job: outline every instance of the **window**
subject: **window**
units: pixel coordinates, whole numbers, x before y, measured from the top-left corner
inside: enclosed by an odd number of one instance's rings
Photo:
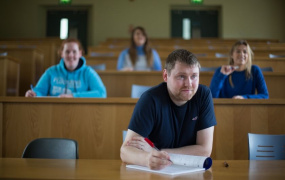
[[[60,39],[67,39],[68,35],[68,19],[66,18],[62,18],[60,21]]]
[[[183,18],[183,26],[182,31],[183,29],[182,35],[183,39],[191,39],[191,20],[188,18]]]

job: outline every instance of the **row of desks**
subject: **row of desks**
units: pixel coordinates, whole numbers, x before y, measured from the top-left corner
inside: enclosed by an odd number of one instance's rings
[[[137,99],[127,98],[108,98],[104,99],[96,98],[77,98],[73,99],[53,98],[35,98],[13,97],[0,97],[0,157],[20,158],[27,144],[35,138],[44,137],[58,137],[74,139],[78,141],[79,149],[79,158],[96,159],[120,159],[119,153],[122,142],[122,131],[127,129]],[[215,127],[213,149],[211,157],[216,160],[248,160],[248,133],[275,134],[285,134],[285,99],[254,100],[214,99],[214,108],[217,121],[217,126]]]
[[[18,96],[19,94],[19,88],[20,70],[20,63],[19,59],[7,56],[0,56],[0,96]]]
[[[18,79],[12,82],[8,85],[0,86],[0,96],[6,95],[11,96],[19,95],[24,96],[26,91],[28,90],[31,84],[35,85],[41,76],[47,68],[53,65],[58,63],[59,58],[57,54],[57,51],[62,41],[60,38],[41,38],[21,39],[11,38],[5,39],[1,38],[0,41],[0,55],[1,53],[0,60],[1,62],[5,57],[5,61],[13,59],[17,59],[17,65],[12,66],[10,62],[8,68],[6,62],[5,66],[0,67],[4,74],[4,79],[0,76],[0,80],[6,81],[10,81],[16,78]],[[7,86],[18,82],[18,89],[15,89],[15,86],[13,85],[13,94],[11,91],[11,87]],[[4,53],[7,56],[3,56]],[[16,61],[14,60],[14,64]]]
[[[24,96],[25,93],[29,88],[31,84],[35,85],[44,71],[43,66],[43,55],[36,49],[19,49],[21,50],[10,51],[11,56],[0,56],[1,70],[0,78],[4,83],[0,87],[0,95],[4,96],[9,95],[17,95]],[[105,72],[99,72],[104,83],[106,85],[109,97],[129,97],[131,84],[154,85],[162,81],[161,72],[132,72],[125,73],[116,71],[117,58],[87,57],[87,64],[89,65],[106,63],[107,71]],[[263,67],[272,67],[274,72],[269,74],[268,73],[264,73],[271,97],[276,98],[281,98],[285,96],[277,87],[284,82],[285,62],[285,58],[277,58],[271,59],[265,58],[263,59],[258,59],[253,63]],[[200,58],[200,60],[202,67],[218,67],[224,64],[228,64],[226,58]],[[209,86],[212,76],[212,72],[201,72],[201,83]],[[147,77],[154,77],[154,79],[145,79],[142,75],[142,73]],[[114,91],[117,87],[123,91]],[[120,87],[121,84],[126,84],[127,86]],[[120,79],[120,81],[116,81],[116,79]]]
[[[140,71],[134,72],[125,72],[119,71],[113,70],[115,71],[98,71],[98,75],[99,74],[107,90],[107,97],[131,97],[131,90],[132,84],[145,85],[149,86],[153,86],[163,82],[162,73],[157,71],[147,72]],[[263,72],[268,89],[269,93],[269,98],[285,98],[285,94],[284,92],[285,86],[284,81],[285,83],[285,72]],[[200,72],[200,84],[203,84],[209,86],[214,73],[215,72]]]
[[[0,158],[0,179],[26,179],[24,180],[32,179],[43,180],[41,179],[58,180],[85,179],[108,180],[158,180],[167,179],[171,180],[176,179],[190,179],[201,180],[226,179],[237,180],[248,179],[277,180],[285,180],[285,161],[259,161],[237,160],[227,161],[229,165],[228,168],[223,166],[223,160],[214,160],[211,168],[207,170],[193,173],[184,174],[176,176],[170,176],[131,169],[126,168],[126,164],[122,163],[121,160],[105,160],[83,159],[76,160],[52,159],[38,159]]]
[[[25,92],[29,89],[30,85],[31,84],[35,85],[40,76],[42,72],[37,71],[41,68],[36,68],[36,66],[31,66],[31,70],[27,68],[20,70],[21,65],[18,60],[8,56],[0,57],[0,71],[1,69],[0,78],[3,82],[0,86],[0,95],[5,96],[18,96],[16,95],[24,96]],[[125,72],[113,70],[109,70],[105,71],[97,71],[107,89],[107,97],[130,97],[132,84],[135,84],[151,86],[157,85],[163,81],[162,72],[155,71],[149,72],[150,71],[145,72],[141,71],[133,72]],[[282,72],[263,72],[265,78],[269,93],[270,98],[285,98],[285,94],[283,93],[285,78],[285,70]],[[214,72],[200,72],[200,84],[203,84],[209,86]]]
[[[214,50],[215,51],[219,51],[219,50],[228,52],[231,50],[232,46],[236,41],[234,42],[228,42],[224,43],[224,42],[202,43],[183,43],[181,44],[173,42],[164,42],[152,43],[150,46],[155,49],[159,51],[165,50],[166,51],[172,51],[179,48],[183,49],[187,49],[191,51],[199,50],[208,51]],[[129,40],[128,42],[120,43],[105,42],[101,43],[97,46],[89,46],[88,48],[88,52],[99,51],[104,50],[102,51],[113,50],[122,50],[130,47]],[[254,52],[265,51],[273,51],[284,50],[285,48],[285,43],[279,43],[281,42],[273,43],[264,43],[266,42],[260,43],[261,42],[257,43],[249,43],[251,48]]]
[[[253,64],[257,65],[262,68],[263,67],[272,67],[274,72],[285,72],[285,58],[270,58],[262,57],[264,58],[259,57],[261,58],[255,58],[253,62]],[[117,68],[118,57],[117,56],[109,57],[102,57],[86,56],[87,62],[88,65],[105,64],[106,66],[106,70],[116,70]],[[214,58],[202,57],[198,57],[198,59],[202,67],[219,67],[223,65],[228,64],[228,59],[226,58]],[[163,68],[164,67],[166,58],[161,58],[161,62]]]
[[[174,38],[149,38],[149,41],[153,44],[166,44],[164,43],[170,44],[168,43],[175,44],[203,44],[222,43],[228,43],[232,44],[239,40],[240,39],[234,38],[218,38],[214,37],[212,38],[208,37],[204,38],[192,38],[188,40],[182,38],[176,37]],[[261,43],[262,44],[275,43],[279,43],[279,40],[277,39],[261,38],[247,38],[246,41],[252,44],[257,44]],[[129,44],[130,42],[130,38],[125,38],[127,37],[121,38],[109,37],[111,38],[108,38],[100,44],[118,44],[122,43]]]
[[[159,55],[162,59],[166,58],[170,53],[176,49],[186,49],[193,53],[197,56],[202,56],[212,58],[219,57],[219,55],[226,56],[224,57],[229,57],[230,48],[211,49],[201,48],[193,48],[189,47],[187,48],[178,47],[177,48],[173,47],[165,48],[167,47],[163,48],[157,48],[156,50]],[[108,55],[106,54],[112,55],[116,57],[118,57],[124,49],[125,48],[111,48],[113,49],[106,47],[89,47],[88,54],[89,56],[100,55],[98,54],[105,55],[103,54]],[[254,50],[254,56],[257,57],[269,57],[269,54],[283,55],[284,57],[285,53],[285,47],[284,47],[277,50],[267,49]]]
[[[0,77],[3,82],[12,79],[12,80],[17,78],[19,79],[11,83],[18,83],[18,89],[14,90],[13,89],[14,93],[7,93],[10,89],[4,88],[8,86],[6,85],[0,88],[2,93],[0,95],[17,95],[24,96],[25,92],[29,89],[30,84],[36,84],[40,77],[44,72],[44,70],[52,65],[57,63],[55,59],[49,60],[49,56],[46,55],[50,52],[55,52],[55,48],[59,42],[47,42],[45,43],[40,41],[36,43],[32,41],[19,47],[15,44],[22,42],[14,41],[0,41],[0,53],[7,53],[7,56],[1,56],[1,61],[5,60],[6,61],[11,59],[15,62],[16,58],[18,63],[12,67],[7,67],[7,63],[1,66],[2,72],[7,74]],[[274,72],[285,72],[285,58],[276,58],[256,57],[253,63],[261,67],[272,67]],[[101,64],[106,64],[106,70],[116,70],[117,62],[117,56],[109,57],[98,57],[86,56],[87,62],[88,65]],[[212,58],[202,56],[198,58],[201,63],[202,67],[218,67],[224,64],[227,64],[227,58]],[[163,67],[165,62],[166,57],[161,57],[162,63]],[[30,45],[33,43],[37,45]],[[9,71],[8,73],[6,69]],[[10,69],[15,68],[12,70]]]
[[[12,38],[0,39],[0,51],[7,52],[13,50],[19,50],[24,49],[22,50],[34,49],[39,50],[43,55],[44,56],[43,67],[45,69],[57,63],[59,59],[57,52],[59,48],[62,41],[59,37],[50,37],[48,38]],[[7,54],[10,55],[10,54],[11,53]]]
[[[219,49],[221,48],[226,49],[230,49],[234,43],[238,41],[238,39],[225,39],[217,38],[215,39],[211,38],[207,38],[193,39],[187,40],[180,38],[150,38],[149,41],[150,46],[157,49],[162,48],[186,48],[187,50],[187,47],[197,49],[204,49],[202,48],[211,49]],[[284,50],[285,44],[283,43],[282,43],[275,39],[247,39],[247,41],[250,45],[253,50],[266,49],[278,49],[283,48]],[[130,46],[130,39],[128,38],[108,38],[107,40],[102,42],[97,46],[96,47],[99,48],[105,47],[111,49],[122,48],[126,48]],[[95,48],[94,47],[96,46],[90,46],[89,49]]]
[[[43,64],[44,66],[44,55],[41,51],[41,50],[33,48],[14,48],[10,49],[6,49],[4,50],[0,49],[0,53],[7,53],[7,56],[0,56],[0,60],[2,64],[3,61],[3,66],[0,67],[3,72],[4,74],[5,72],[4,81],[6,81],[16,79],[16,81],[10,83],[14,83],[18,82],[18,85],[17,94],[24,96],[26,91],[29,89],[30,84],[34,84],[35,85],[45,70]],[[1,95],[12,95],[8,93],[9,94],[0,94]]]

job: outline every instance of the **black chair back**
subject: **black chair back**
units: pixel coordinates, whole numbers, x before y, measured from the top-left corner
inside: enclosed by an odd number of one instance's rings
[[[39,138],[30,142],[26,147],[23,153],[22,158],[35,158],[54,159],[78,159],[78,145],[76,141],[71,139],[57,138]]]

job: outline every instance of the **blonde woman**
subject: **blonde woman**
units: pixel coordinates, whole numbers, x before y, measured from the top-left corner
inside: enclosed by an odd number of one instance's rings
[[[212,79],[210,86],[213,98],[222,98],[245,99],[268,99],[269,97],[267,87],[261,69],[257,66],[252,64],[253,57],[253,53],[248,43],[244,40],[240,40],[235,43],[232,47],[230,54],[229,61],[229,65],[224,65],[217,69]]]

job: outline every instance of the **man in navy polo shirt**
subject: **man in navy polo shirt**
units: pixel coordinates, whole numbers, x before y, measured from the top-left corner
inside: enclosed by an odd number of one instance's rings
[[[168,153],[183,154],[201,156],[210,156],[212,150],[214,127],[217,124],[216,121],[211,93],[208,87],[199,84],[199,77],[200,65],[196,57],[190,51],[179,49],[174,51],[168,56],[163,74],[164,82],[148,90],[141,96],[136,105],[129,125],[126,138],[121,148],[121,159],[128,164],[134,164],[148,167],[151,169],[161,169],[171,164]],[[154,150],[144,139],[149,138],[160,151]]]

